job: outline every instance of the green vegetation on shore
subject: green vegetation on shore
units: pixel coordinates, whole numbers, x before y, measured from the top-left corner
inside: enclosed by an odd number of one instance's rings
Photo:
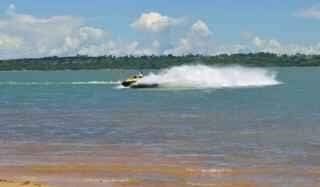
[[[135,57],[131,56],[119,57],[108,56],[94,57],[83,56],[65,57],[54,57],[36,58],[22,59],[0,60],[0,71],[21,70],[70,70],[93,69],[154,69],[165,68],[178,65],[189,64],[223,65],[228,65],[235,64],[251,66],[320,66],[320,55],[308,55],[298,54],[290,56],[286,55],[279,55],[267,53],[256,53],[254,54],[234,54],[230,55],[224,54],[216,56],[189,55],[183,56],[174,56],[170,55],[166,56],[147,56]]]

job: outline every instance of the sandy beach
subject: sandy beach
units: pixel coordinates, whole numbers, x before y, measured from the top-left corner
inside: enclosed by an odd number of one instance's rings
[[[31,187],[40,186],[47,187],[39,184],[50,184],[50,186],[59,186],[63,187],[74,186],[79,186],[83,187],[90,186],[100,187],[105,186],[128,186],[132,187],[141,186],[210,186],[216,186],[229,187],[233,186],[242,187],[246,186],[250,187],[259,186],[271,186],[264,184],[257,184],[255,181],[239,177],[242,171],[219,169],[204,170],[199,168],[188,168],[180,166],[162,166],[158,165],[148,166],[131,166],[122,164],[104,165],[57,165],[17,166],[4,166],[0,168],[0,175],[11,179],[9,180],[3,180],[0,184],[1,187],[13,187],[24,186]],[[200,178],[205,178],[206,182],[199,181]],[[252,172],[256,171],[244,171],[243,174]],[[10,182],[12,181],[25,181],[23,182]],[[32,183],[28,181],[36,181],[36,183]],[[142,176],[149,176],[147,177],[140,177]]]
[[[117,145],[87,146],[88,145],[77,146],[65,144],[0,144],[1,150],[7,150],[6,155],[14,155],[15,163],[9,159],[12,156],[7,156],[7,161],[3,159],[0,167],[0,187],[17,187],[21,186],[30,187],[68,187],[72,186],[83,187],[117,187],[166,186],[171,187],[190,186],[202,186],[209,187],[213,186],[226,187],[261,187],[283,186],[284,183],[289,186],[320,186],[320,168],[316,167],[299,167],[292,165],[265,165],[255,166],[255,161],[250,159],[240,161],[253,165],[246,167],[209,167],[205,163],[207,158],[198,156],[189,156],[182,157],[166,155],[157,153],[139,146],[129,145],[121,146]],[[55,152],[64,152],[64,154],[55,154]],[[76,152],[84,149],[87,151],[80,152]]]
[[[254,177],[263,178],[279,176],[288,177],[288,185],[293,186],[319,186],[320,184],[317,180],[320,176],[320,172],[319,168],[314,170],[293,170],[293,168],[241,168],[227,169],[219,168],[207,170],[202,168],[181,166],[149,165],[131,165],[118,163],[107,165],[71,165],[67,164],[61,165],[40,165],[18,166],[0,166],[0,176],[9,180],[0,180],[0,187],[18,187],[22,186],[29,187],[46,187],[50,186],[65,187],[74,186],[85,187],[90,186],[94,187],[111,186],[119,187],[158,186],[178,187],[179,186],[200,186],[239,187],[253,187],[282,186],[276,183],[276,179],[273,183],[262,181],[253,180]],[[310,180],[308,184],[300,178],[314,178],[314,181]]]
[[[31,181],[17,182],[5,180],[0,179],[0,187],[49,187],[49,186],[35,183],[29,182]]]

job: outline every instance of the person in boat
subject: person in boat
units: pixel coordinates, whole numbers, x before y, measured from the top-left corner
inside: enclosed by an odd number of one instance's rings
[[[144,77],[142,76],[144,76],[142,72],[140,72],[137,74],[132,76],[133,79],[139,79]]]
[[[130,77],[126,80],[122,82],[122,85],[127,87],[137,82],[137,80],[143,78],[144,76],[142,72],[139,72],[139,73],[131,77]]]
[[[139,72],[137,75],[138,78],[143,78],[144,76],[142,72]]]

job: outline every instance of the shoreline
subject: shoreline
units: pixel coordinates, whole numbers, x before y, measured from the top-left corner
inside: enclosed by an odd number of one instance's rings
[[[308,169],[289,167],[278,167],[226,168],[201,168],[197,166],[157,164],[138,165],[130,163],[111,163],[109,164],[61,164],[6,166],[0,166],[0,179],[7,179],[5,180],[0,180],[0,187],[18,187],[22,186],[27,187],[66,187],[70,186],[85,187],[90,186],[94,187],[113,186],[118,187],[163,186],[175,187],[182,186],[203,186],[208,187],[212,186],[229,187],[252,187],[283,186],[285,181],[288,185],[299,186],[316,186],[320,185],[319,176],[320,178],[320,168]],[[272,180],[264,180],[264,179],[272,178]],[[280,179],[284,181],[276,181]]]
[[[137,67],[129,68],[93,68],[73,69],[69,68],[55,69],[27,69],[29,68],[23,69],[12,69],[6,70],[4,69],[0,69],[0,72],[55,72],[72,71],[76,72],[85,71],[133,71],[141,71],[139,70],[148,71],[156,71],[164,69],[168,69],[174,67],[186,65],[192,65],[196,64],[205,65],[212,67],[222,67],[239,66],[253,68],[316,68],[320,67],[320,63],[319,65],[274,65],[264,64],[266,65],[260,64],[243,64],[239,63],[221,64],[209,64],[195,63],[193,64],[182,64],[176,65],[160,68],[135,68]]]
[[[176,187],[185,186],[189,187],[196,186],[203,186],[208,187],[212,186],[229,187],[246,187],[273,186],[269,184],[258,183],[255,181],[250,179],[242,178],[239,170],[215,169],[205,170],[198,168],[191,168],[180,166],[169,166],[153,165],[139,166],[120,164],[121,163],[113,165],[67,165],[45,165],[23,166],[8,166],[0,167],[0,177],[8,178],[9,180],[3,182],[0,187],[17,187],[28,185],[27,187],[50,187],[48,186],[39,184],[47,184],[53,187],[66,187],[70,186],[85,187],[89,186],[96,187],[110,186],[121,187],[123,186],[128,187],[153,186],[157,187],[163,186]],[[12,181],[26,181],[24,182],[10,182]],[[35,184],[28,181],[36,182]]]
[[[159,186],[178,187],[182,186],[191,187],[210,187],[214,186],[225,187],[282,187],[283,185],[292,186],[320,186],[320,167],[304,165],[293,165],[289,163],[274,164],[264,163],[258,160],[244,159],[238,158],[240,162],[247,165],[232,166],[220,165],[208,165],[206,162],[208,158],[199,156],[192,157],[184,156],[172,156],[155,152],[142,146],[132,145],[111,145],[91,146],[87,145],[77,146],[70,144],[0,144],[0,148],[5,151],[0,155],[2,159],[0,163],[0,179],[4,179],[0,187],[20,187],[18,186],[27,181],[29,186],[24,187],[39,187],[67,187],[71,186],[84,187],[103,187],[107,186],[114,187],[140,187]]]

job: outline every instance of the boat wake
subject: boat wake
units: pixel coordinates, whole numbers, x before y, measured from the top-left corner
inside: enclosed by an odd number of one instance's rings
[[[67,82],[23,82],[11,81],[8,81],[4,82],[0,82],[0,85],[26,85],[24,86],[33,85],[115,85],[120,83],[116,81],[85,81]]]
[[[277,72],[262,68],[256,68],[237,66],[220,67],[201,65],[183,65],[163,70],[157,73],[151,73],[146,76],[137,82],[140,84],[157,84],[161,87],[174,88],[200,89],[205,88],[226,88],[249,87],[259,87],[276,85],[282,83],[277,80]]]

